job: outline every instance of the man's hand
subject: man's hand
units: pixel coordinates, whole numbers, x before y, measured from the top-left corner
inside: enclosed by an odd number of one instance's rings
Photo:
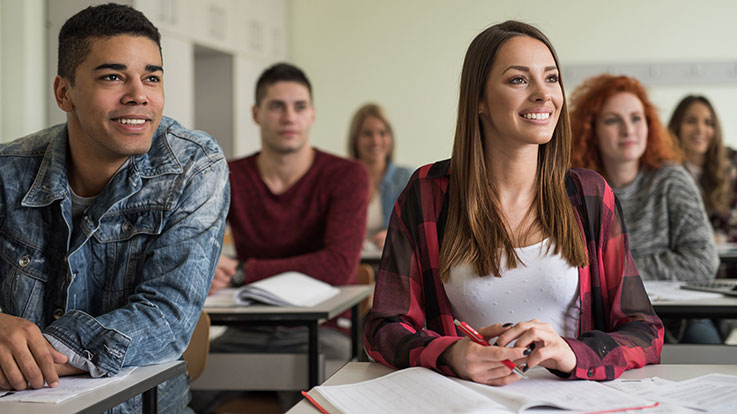
[[[235,273],[238,265],[238,261],[221,254],[221,256],[217,266],[211,287],[207,295],[211,295],[224,288],[229,286],[231,278]]]
[[[30,387],[36,389],[42,388],[46,382],[50,387],[56,387],[58,383],[58,375],[55,364],[64,364],[68,361],[65,355],[55,350],[43,336],[39,328],[28,320],[5,314],[0,313],[0,388],[5,389],[25,390]]]
[[[387,234],[387,230],[385,229],[378,232],[371,237],[371,240],[374,244],[379,250],[383,250],[385,243]]]

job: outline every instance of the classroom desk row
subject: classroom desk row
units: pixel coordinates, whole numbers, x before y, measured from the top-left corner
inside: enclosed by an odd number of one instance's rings
[[[308,389],[320,383],[317,348],[319,331],[317,327],[325,321],[333,318],[348,309],[352,309],[352,349],[354,360],[358,358],[362,349],[361,332],[362,322],[357,307],[372,291],[371,286],[341,286],[341,292],[333,298],[311,308],[286,308],[267,306],[216,308],[206,308],[214,324],[247,326],[252,325],[278,325],[307,326],[310,333],[307,360],[307,374],[299,388]],[[99,412],[116,405],[138,394],[144,394],[144,413],[156,413],[156,385],[178,375],[185,370],[184,362],[178,361],[163,364],[137,368],[129,377],[94,392],[84,394],[59,404],[17,403],[5,403],[0,400],[0,413],[26,413]],[[737,318],[737,297],[724,297],[706,300],[658,302],[653,303],[656,312],[662,317],[698,317]],[[689,378],[711,372],[737,374],[737,365],[708,365],[684,366],[667,364],[629,371],[625,375],[637,378],[656,375],[669,379]],[[386,374],[389,369],[379,364],[365,364],[349,363],[324,383],[335,384],[356,382]],[[302,402],[289,413],[318,412],[309,405]],[[226,366],[236,378],[244,379],[242,366]],[[664,350],[664,362],[667,358],[682,358],[683,351]],[[229,377],[221,366],[215,368],[216,376]],[[193,389],[207,380],[204,375],[193,384]],[[737,364],[736,358],[720,359],[728,364]],[[733,349],[719,349],[726,355],[734,354]],[[686,354],[697,354],[689,350],[685,350]]]

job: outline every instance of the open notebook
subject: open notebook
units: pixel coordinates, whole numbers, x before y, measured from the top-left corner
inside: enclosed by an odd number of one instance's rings
[[[339,293],[339,289],[331,285],[298,272],[291,271],[275,275],[243,286],[236,291],[235,300],[237,304],[246,306],[258,303],[280,306],[296,306],[305,307],[314,306],[334,296]]]
[[[205,307],[221,307],[244,306],[261,304],[290,307],[311,307],[331,298],[340,292],[340,289],[331,285],[298,272],[291,271],[275,275],[271,277],[247,284],[239,288],[225,288],[206,298]]]
[[[381,412],[391,414],[422,413],[519,413],[541,407],[549,407],[593,413],[611,412],[656,407],[658,403],[636,395],[629,394],[593,381],[580,381],[562,380],[542,369],[534,369],[529,372],[529,378],[503,387],[488,386],[455,378],[447,377],[426,368],[409,368],[394,372],[378,378],[353,384],[315,387],[307,393],[314,403],[330,414],[341,413],[368,414]]]

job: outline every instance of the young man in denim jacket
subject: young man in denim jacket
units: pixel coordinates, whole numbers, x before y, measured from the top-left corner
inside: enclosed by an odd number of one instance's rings
[[[229,199],[228,172],[225,158],[215,141],[205,133],[188,130],[172,119],[161,118],[164,102],[162,61],[158,30],[139,12],[125,6],[111,4],[84,9],[66,22],[59,35],[58,75],[54,82],[54,95],[59,107],[67,113],[67,122],[0,146],[0,388],[19,390],[57,385],[59,376],[88,372],[93,377],[115,375],[122,367],[153,364],[180,358],[192,333],[211,282],[220,252]],[[162,412],[185,412],[188,396],[187,378],[183,375],[160,385],[159,407]],[[139,397],[116,407],[115,412],[140,412]]]

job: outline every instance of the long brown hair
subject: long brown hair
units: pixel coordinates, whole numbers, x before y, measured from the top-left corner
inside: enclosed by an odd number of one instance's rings
[[[465,56],[461,77],[457,123],[451,159],[448,216],[440,252],[440,276],[443,281],[448,281],[450,267],[470,262],[478,275],[484,276],[490,274],[501,277],[500,259],[504,253],[508,269],[515,268],[519,262],[512,236],[501,211],[497,194],[489,177],[485,157],[485,143],[479,117],[479,106],[484,94],[487,79],[500,47],[508,40],[517,36],[528,36],[545,44],[559,67],[557,56],[548,38],[535,27],[516,21],[509,21],[487,28],[472,41]],[[561,254],[571,266],[581,267],[587,264],[585,245],[571,204],[565,188],[565,176],[570,164],[571,134],[565,99],[551,141],[539,146],[536,177],[537,192],[535,200],[536,214],[534,225],[539,226],[543,234],[550,237],[554,254]]]
[[[709,110],[713,121],[714,135],[705,154],[703,166],[703,172],[698,183],[702,189],[704,202],[707,211],[723,214],[729,212],[729,196],[730,192],[728,171],[729,167],[720,124],[716,112],[708,99],[703,96],[690,95],[682,99],[676,107],[668,123],[668,128],[684,149],[680,128],[687,110],[692,104],[698,102],[704,104]]]
[[[574,142],[572,160],[573,166],[595,170],[606,177],[596,135],[595,123],[604,105],[609,98],[619,93],[626,92],[635,95],[642,103],[647,124],[648,130],[647,142],[645,151],[640,158],[640,166],[655,170],[668,162],[681,162],[681,156],[667,130],[660,121],[657,108],[649,99],[645,88],[637,79],[622,75],[618,76],[603,74],[585,80],[582,84],[573,91],[571,98],[571,124]]]

